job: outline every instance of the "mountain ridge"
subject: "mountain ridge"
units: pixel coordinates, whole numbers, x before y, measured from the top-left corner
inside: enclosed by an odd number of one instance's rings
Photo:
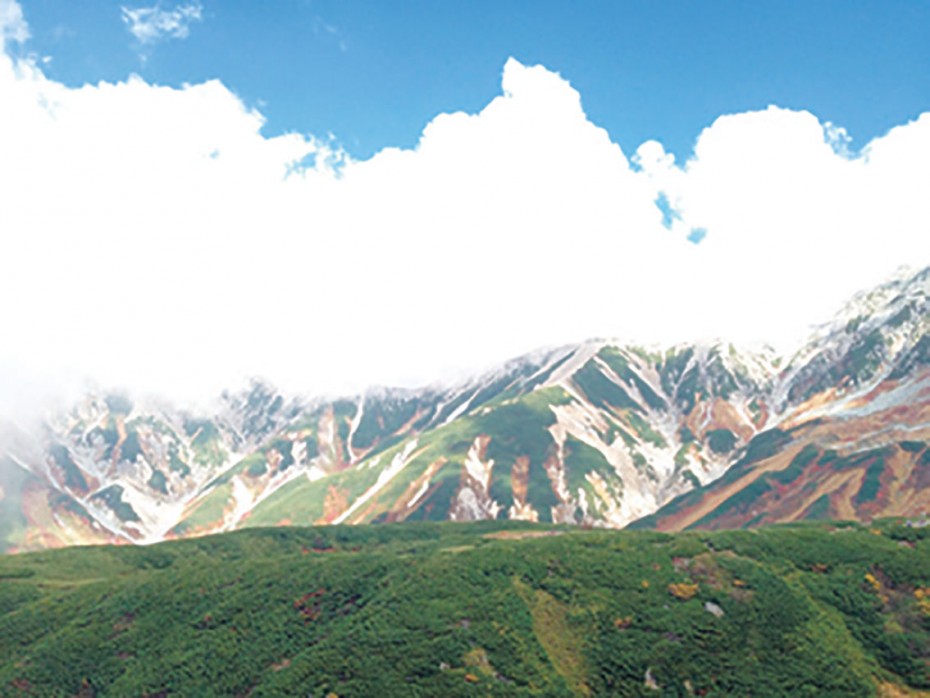
[[[857,295],[788,359],[763,346],[753,352],[722,341],[648,348],[601,339],[532,352],[450,387],[428,386],[420,389],[374,388],[348,398],[327,399],[285,395],[257,380],[241,392],[224,392],[212,414],[200,414],[118,394],[91,396],[45,422],[38,434],[4,425],[0,544],[13,551],[80,542],[147,542],[255,525],[453,519],[507,518],[618,527],[640,520],[674,528],[675,514],[664,519],[663,508],[682,498],[712,502],[731,476],[759,454],[755,439],[767,437],[786,458],[804,449],[799,440],[763,436],[802,428],[806,444],[826,452],[831,439],[841,443],[843,455],[887,446],[899,420],[918,443],[930,440],[921,406],[930,401],[930,269],[894,279]],[[923,494],[923,447],[898,448],[890,468],[911,479],[912,507],[896,513],[917,514],[930,504]],[[834,516],[864,518],[885,509],[850,504],[826,506]],[[872,475],[885,497],[890,475],[872,464]],[[751,519],[736,519],[728,525],[751,525]],[[780,489],[780,497],[801,497]]]

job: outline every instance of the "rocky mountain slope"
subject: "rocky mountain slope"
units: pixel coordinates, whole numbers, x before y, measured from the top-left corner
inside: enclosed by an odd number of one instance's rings
[[[281,395],[259,382],[240,394],[225,394],[210,414],[189,414],[169,406],[113,395],[89,397],[66,414],[55,415],[40,431],[2,424],[0,478],[0,545],[14,551],[98,540],[146,542],[257,525],[505,518],[621,527],[634,521],[663,528],[744,526],[765,522],[827,517],[864,519],[885,514],[917,515],[930,508],[927,444],[930,440],[930,339],[927,334],[930,272],[898,278],[857,297],[787,362],[770,351],[751,352],[723,343],[655,349],[597,341],[535,353],[458,386],[414,391],[382,389],[339,400],[307,400]]]
[[[910,277],[900,278],[853,299],[831,324],[822,327],[773,382],[772,403],[776,417],[739,452],[723,478],[676,499],[636,525],[672,530],[691,527],[716,528],[755,525],[767,522],[826,518],[867,520],[882,516],[920,516],[930,512],[930,358],[930,269]]]

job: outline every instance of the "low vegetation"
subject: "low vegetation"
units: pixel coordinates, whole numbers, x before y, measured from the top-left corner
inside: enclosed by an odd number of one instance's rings
[[[324,696],[415,695],[827,696],[912,695],[930,685],[930,531],[890,521],[868,527],[822,523],[739,531],[669,535],[646,531],[602,531],[497,522],[259,529],[143,547],[76,548],[0,558],[0,694],[37,696],[300,695]]]

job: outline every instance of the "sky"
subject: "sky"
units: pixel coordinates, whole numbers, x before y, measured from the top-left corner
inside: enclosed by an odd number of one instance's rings
[[[196,401],[258,375],[289,391],[332,394],[357,392],[371,385],[418,385],[454,380],[536,348],[604,336],[651,344],[724,338],[748,345],[768,343],[787,353],[858,290],[876,284],[903,265],[930,265],[927,202],[930,198],[930,4],[917,2],[414,2],[397,3],[336,1],[115,3],[56,0],[0,0],[0,412],[86,383]]]

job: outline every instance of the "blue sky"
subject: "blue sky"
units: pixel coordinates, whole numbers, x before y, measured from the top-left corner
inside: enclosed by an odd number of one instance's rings
[[[586,114],[628,152],[647,139],[658,139],[680,159],[688,156],[699,133],[719,115],[763,108],[771,104],[810,111],[823,120],[843,125],[858,146],[930,108],[930,3],[912,1],[658,2],[573,2],[542,0],[351,2],[343,0],[283,0],[273,3],[204,1],[186,39],[167,39],[143,47],[130,35],[120,9],[147,3],[55,0],[23,0],[22,5],[33,35],[28,49],[53,58],[46,73],[68,85],[121,80],[134,71],[150,82],[177,86],[217,78],[267,117],[266,132],[332,133],[349,153],[362,159],[387,146],[412,147],[425,124],[442,111],[476,111],[497,94],[502,67],[509,56],[559,72],[581,93]],[[167,11],[180,5],[169,1],[158,6]]]
[[[0,342],[0,410],[67,385],[101,384],[200,400],[257,375],[296,392],[342,394],[377,385],[415,386],[458,379],[534,349],[600,337],[660,347],[686,341],[771,344],[788,359],[816,325],[832,319],[849,297],[908,266],[930,266],[930,41],[930,4],[923,2],[337,2],[127,1],[0,0],[0,326],[13,341]]]

